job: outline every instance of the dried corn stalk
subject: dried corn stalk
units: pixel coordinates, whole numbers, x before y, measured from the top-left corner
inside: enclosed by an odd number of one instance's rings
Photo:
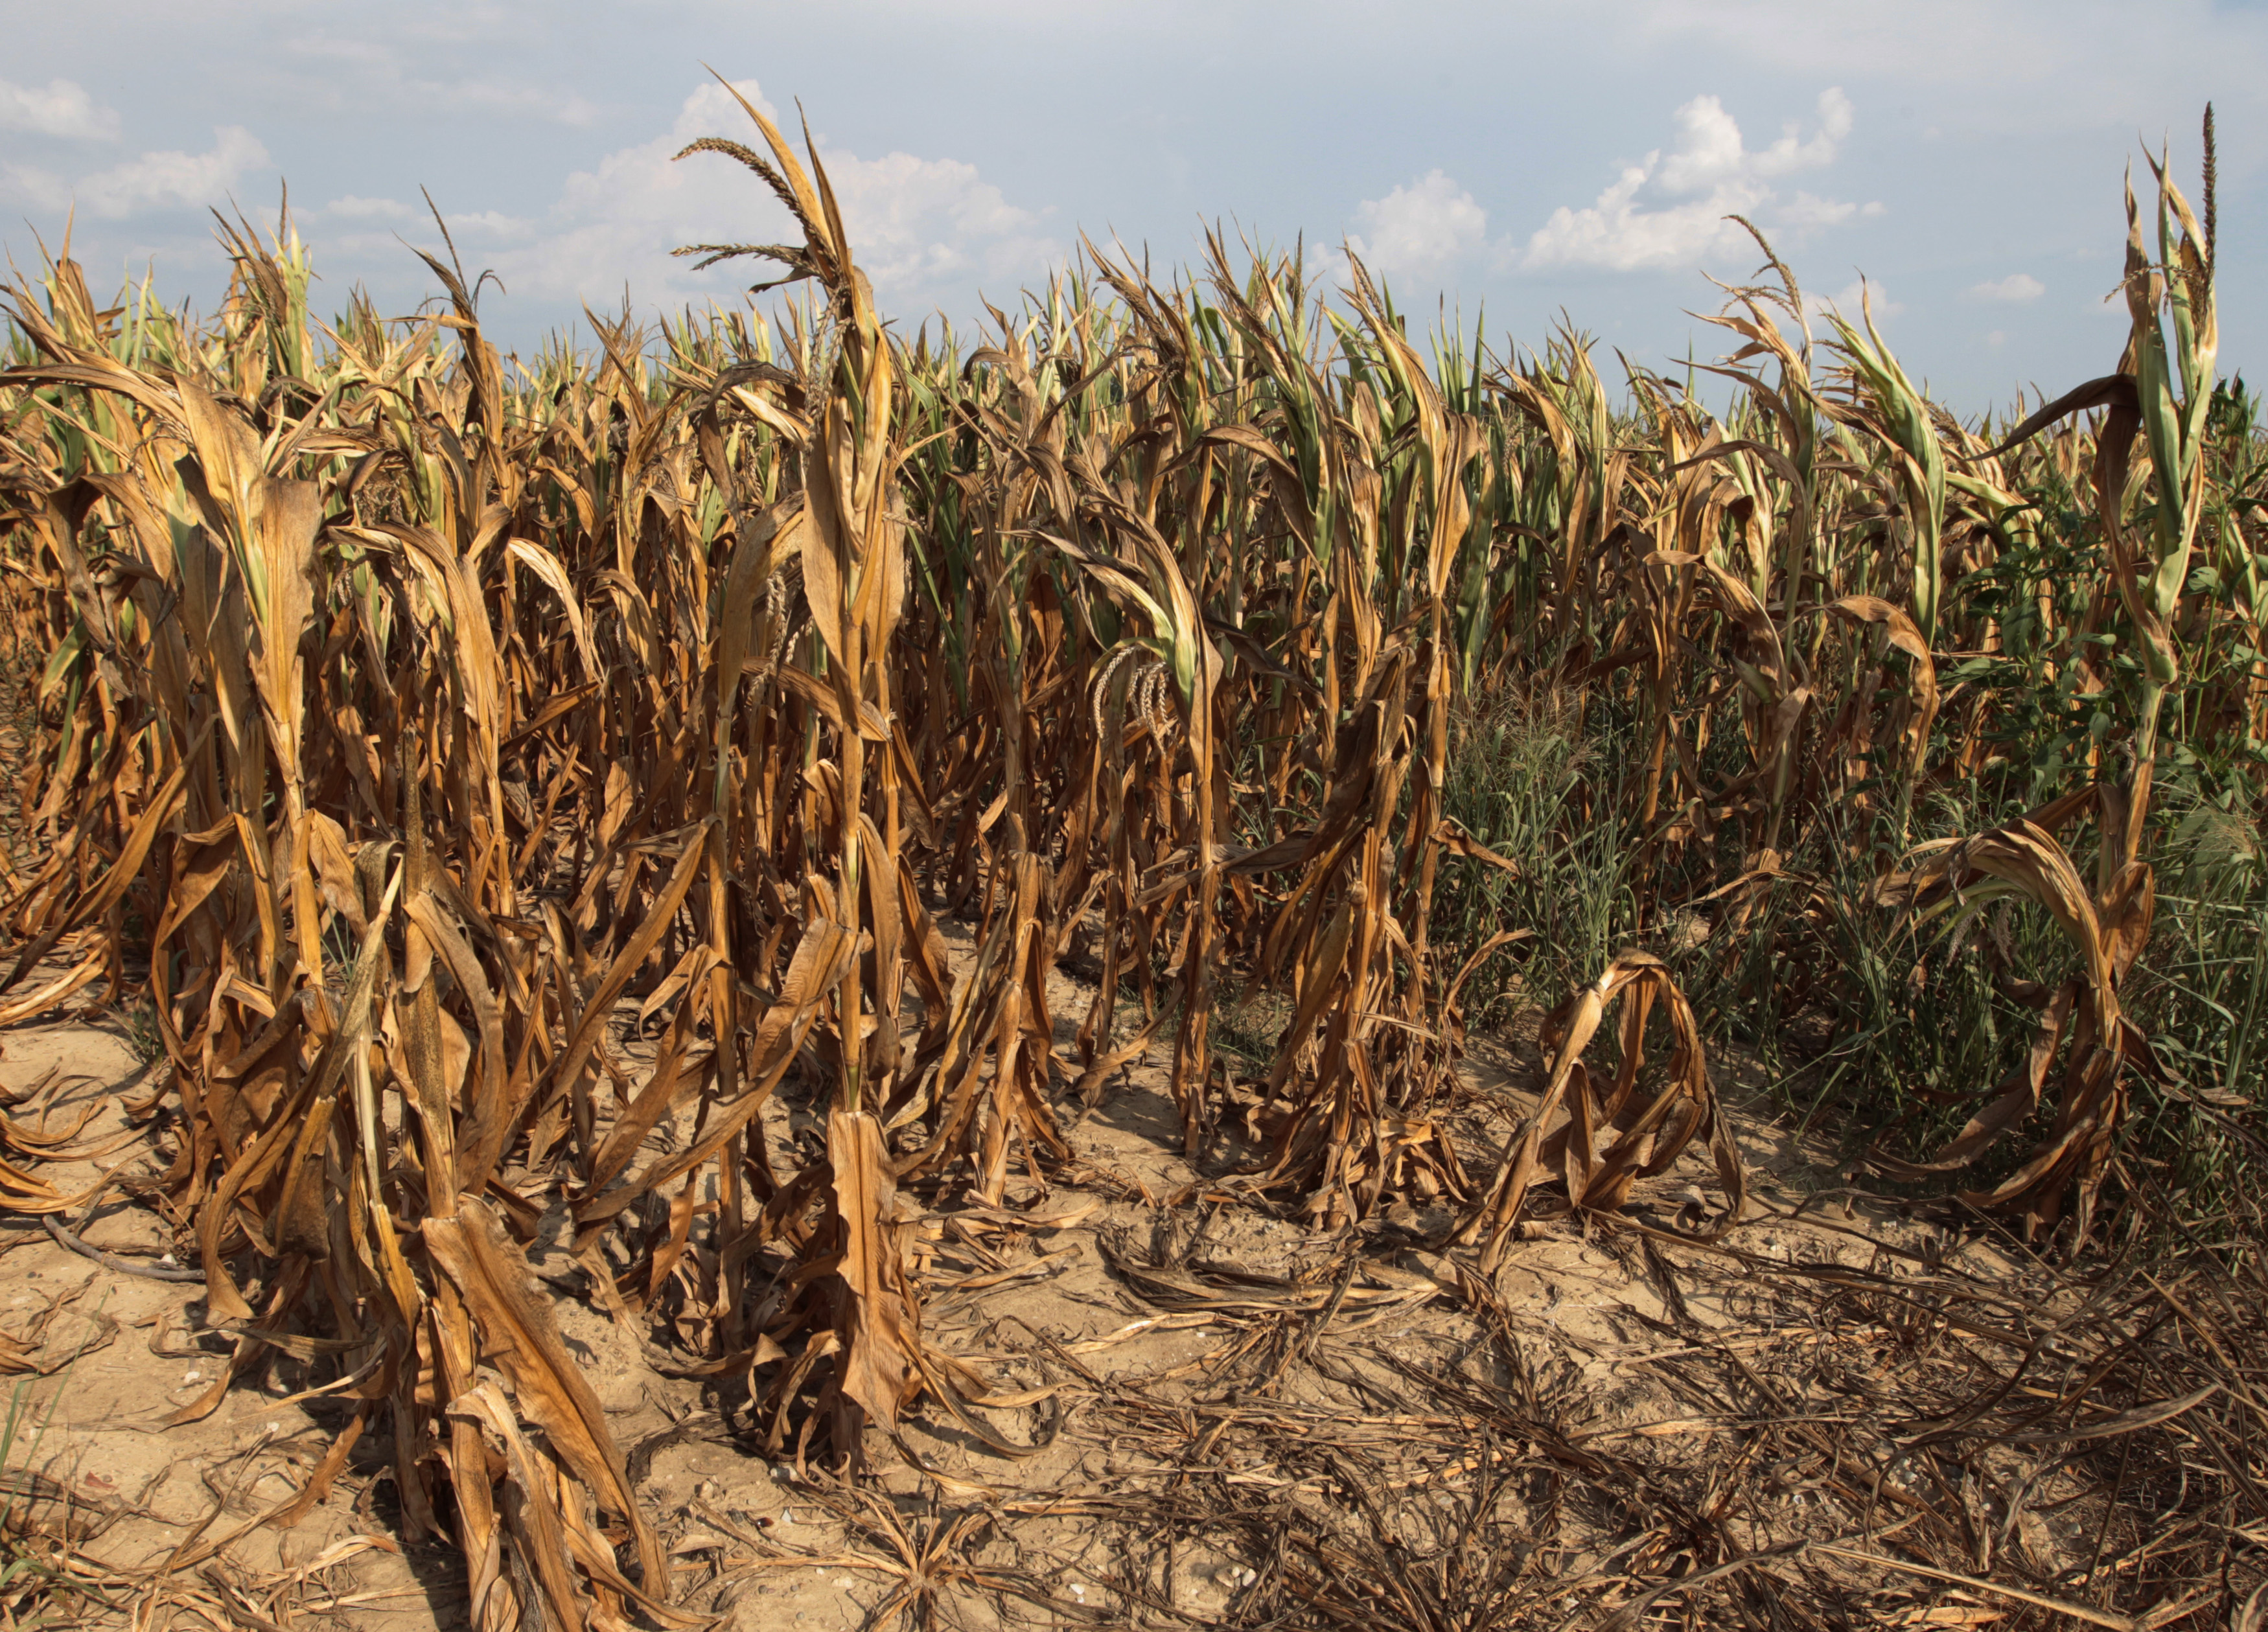
[[[26,644],[25,758],[1,890],[0,1024],[130,995],[142,957],[180,1138],[158,1192],[239,1348],[197,1415],[279,1351],[358,1375],[353,1422],[276,1523],[301,1517],[366,1431],[388,1445],[409,1529],[455,1530],[483,1627],[667,1615],[668,1576],[605,1431],[522,1280],[532,1251],[571,1253],[598,1303],[749,1388],[773,1449],[848,1461],[924,1392],[957,1411],[978,1385],[923,1342],[908,1219],[963,1192],[1005,1206],[1052,1183],[1082,1113],[1157,1048],[1189,1155],[1244,1165],[1333,1225],[1411,1195],[1449,1201],[1494,1264],[1544,1186],[1597,1215],[1705,1140],[1735,1218],[1741,1182],[1689,1005],[1665,965],[1626,952],[1553,1021],[1545,1099],[1481,1186],[1447,1137],[1466,1001],[1506,952],[1561,953],[1515,911],[1452,910],[1612,825],[1625,833],[1633,935],[1682,913],[1788,1000],[1848,978],[1792,957],[1829,898],[1804,856],[1899,852],[1934,788],[1993,789],[2007,698],[1947,666],[2007,658],[2030,618],[2042,673],[2132,717],[2132,773],[2110,798],[2116,738],[2044,812],[1933,850],[1875,892],[1929,921],[2021,896],[2057,916],[2084,973],[2042,998],[2028,1063],[1926,1173],[1968,1166],[2054,1098],[2051,1128],[2018,1175],[1974,1197],[2043,1227],[2102,1208],[2135,1073],[2154,1069],[2119,995],[2147,940],[2154,883],[2140,849],[2161,729],[2261,741],[2268,705],[2243,439],[2213,429],[2213,233],[2161,173],[2157,257],[2130,232],[2128,360],[1989,449],[1921,399],[1876,333],[1838,328],[1845,368],[1818,367],[1792,273],[1728,291],[1740,406],[1723,418],[1640,369],[1620,412],[1577,334],[1498,367],[1443,335],[1430,365],[1359,261],[1332,308],[1296,256],[1234,263],[1218,237],[1187,285],[1098,253],[964,351],[884,330],[825,173],[751,107],[760,142],[692,144],[746,167],[794,221],[796,243],[696,246],[701,258],[769,257],[809,301],[667,329],[600,321],[598,351],[508,379],[454,251],[427,258],[446,309],[406,329],[357,302],[318,347],[298,237],[225,223],[231,302],[197,327],[140,296],[101,309],[66,254],[9,293],[14,349],[0,381],[0,601]],[[1481,694],[1553,697],[1556,718],[1627,720],[1632,769],[1591,762],[1513,854],[1455,819],[1460,723]],[[2096,531],[2059,540],[2101,582],[2080,607],[2033,559],[2055,524],[2036,496],[2093,474]],[[1281,1024],[1233,1053],[1216,1011],[1225,989],[1270,992]],[[2093,803],[2104,834],[2091,888],[2058,833]],[[84,1203],[11,1167],[1,1198],[28,1212]],[[1071,1037],[1056,1034],[1064,967],[1094,981]],[[1586,1062],[1616,1003],[1622,1065]],[[2145,657],[2133,683],[2102,658],[2107,632]]]
[[[1705,1051],[1690,1007],[1659,959],[1634,950],[1616,956],[1594,983],[1573,994],[1549,1018],[1541,1038],[1550,1071],[1537,1104],[1509,1136],[1493,1187],[1454,1233],[1460,1244],[1480,1239],[1483,1272],[1493,1273],[1515,1239],[1524,1206],[1538,1181],[1562,1184],[1567,1203],[1578,1210],[1610,1212],[1622,1205],[1637,1182],[1666,1173],[1691,1142],[1706,1143],[1725,1201],[1705,1238],[1714,1239],[1740,1221],[1746,1204],[1745,1169],[1709,1077]],[[1619,1002],[1619,1064],[1612,1079],[1602,1083],[1583,1059],[1610,1008]],[[1658,1003],[1671,1037],[1671,1050],[1651,1092],[1642,1086],[1647,1023]]]

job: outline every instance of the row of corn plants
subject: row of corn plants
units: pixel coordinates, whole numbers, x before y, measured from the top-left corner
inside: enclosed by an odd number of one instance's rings
[[[1144,1055],[1164,1062],[1185,1148],[1330,1229],[1418,1199],[1492,1265],[1543,1204],[1611,1214],[1691,1148],[1712,1160],[1725,1229],[1744,1186],[1708,1051],[1823,1026],[1817,1071],[1882,1113],[1877,1164],[2077,1248],[2139,1160],[2225,1180],[2216,1128],[2257,1078],[2260,754],[2268,736],[2259,445],[2247,398],[2216,380],[2211,169],[2202,224],[2161,165],[2153,210],[2129,202],[2128,346],[2114,371],[2009,426],[1962,424],[1924,396],[1865,313],[1815,336],[1794,276],[1775,255],[1725,306],[1727,411],[1637,366],[1618,407],[1578,334],[1497,357],[1476,335],[1418,339],[1357,261],[1344,290],[1220,240],[1178,282],[1100,251],[968,344],[883,324],[822,168],[751,107],[755,142],[699,141],[685,162],[738,165],[794,216],[798,244],[692,246],[703,262],[768,258],[791,298],[502,359],[454,250],[426,260],[445,296],[417,320],[310,314],[311,258],[291,229],[223,224],[236,278],[219,317],[196,323],[140,290],[100,307],[67,252],[7,294],[13,352],[0,379],[0,523],[24,670],[22,780],[6,865],[0,1025],[79,1004],[147,1001],[162,1045],[173,1165],[153,1185],[237,1349],[195,1418],[276,1352],[340,1356],[355,1415],[276,1524],[307,1513],[365,1434],[389,1448],[407,1526],[463,1547],[479,1626],[688,1624],[603,1413],[526,1277],[523,1249],[560,1209],[602,1301],[748,1388],[756,1430],[774,1454],[857,1460],[923,1400],[1007,1454],[982,1377],[924,1338],[911,1244],[924,1209],[1031,1195],[1070,1157],[1066,1126]],[[1543,1011],[1542,1098],[1494,1153],[1449,1138],[1468,1035],[1522,1010]],[[1228,996],[1267,990],[1283,1020],[1251,1059],[1213,1034]],[[1967,1002],[1998,1043],[1904,1072]],[[1094,974],[1083,1013],[1055,1016],[1066,959]]]

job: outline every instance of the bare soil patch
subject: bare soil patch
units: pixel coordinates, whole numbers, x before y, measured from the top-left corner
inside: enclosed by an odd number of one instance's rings
[[[1438,1246],[1450,1215],[1404,1207],[1362,1230],[1320,1234],[1221,1159],[1185,1163],[1160,1061],[1135,1065],[1071,1133],[1077,1161],[995,1210],[945,1190],[927,1199],[920,1231],[924,1333],[976,1404],[925,1410],[893,1444],[870,1431],[867,1474],[849,1480],[761,1442],[747,1408],[778,1372],[718,1376],[623,1312],[550,1231],[535,1231],[526,1268],[598,1391],[647,1513],[664,1527],[687,1610],[734,1628],[996,1627],[2161,1626],[2205,1608],[2205,1553],[2238,1560],[2222,1602],[2251,1597],[2267,1535],[2232,1536],[2199,1499],[2216,1467],[2199,1387],[2228,1392],[2203,1342],[2187,1389],[2167,1325],[2181,1298],[2132,1272],[2060,1273],[1946,1210],[1872,1195],[1756,1106],[1739,1123],[1753,1183],[1748,1219],[1715,1247],[1686,1238],[1705,1206],[1705,1157],[1643,1187],[1623,1217],[1543,1219],[1491,1280]],[[181,1244],[135,1186],[169,1160],[166,1120],[129,1121],[152,1085],[124,1027],[78,1020],[10,1033],[0,1064],[21,1184],[90,1201],[48,1215],[107,1262],[70,1250],[40,1217],[11,1215],[0,1244],[0,1337],[32,1415],[9,1452],[19,1551],[35,1562],[0,1598],[88,1624],[449,1628],[465,1621],[465,1566],[448,1544],[407,1545],[381,1448],[361,1445],[293,1515],[346,1418],[354,1377],[317,1342],[298,1356],[263,1348],[230,1380],[239,1341],[207,1324],[202,1284],[128,1272],[174,1268]],[[1509,1048],[1476,1062],[1455,1131],[1474,1173],[1488,1173],[1533,1062]],[[24,1141],[68,1131],[45,1163],[23,1166]],[[2217,1329],[2258,1328],[2233,1308]],[[782,1134],[807,1110],[781,1102]]]

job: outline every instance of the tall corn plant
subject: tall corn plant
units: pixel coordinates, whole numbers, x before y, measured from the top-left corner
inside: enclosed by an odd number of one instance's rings
[[[2131,334],[2117,372],[2073,389],[2026,419],[1992,453],[2006,452],[2073,414],[2101,408],[2106,413],[2095,437],[2093,477],[2096,511],[2111,581],[2139,640],[2139,674],[2130,778],[2121,806],[2105,811],[2112,824],[2103,863],[2106,871],[2137,856],[2141,842],[2165,698],[2183,673],[2176,631],[2200,525],[2205,513],[2218,340],[2213,239],[2160,158],[2147,157],[2157,185],[2154,259],[2129,177],[2124,195],[2128,228],[2121,288],[2131,320]],[[2214,217],[2215,154],[2211,107],[2203,124],[2205,219]],[[2152,482],[2138,494],[2132,454],[2138,432],[2146,441]]]
[[[2100,406],[2108,409],[2096,440],[2094,476],[2097,514],[2109,573],[2141,646],[2136,722],[2126,785],[2078,790],[2006,828],[1960,841],[1896,886],[1912,910],[1977,909],[1998,892],[2028,896],[2066,928],[2081,960],[2083,974],[2044,999],[2029,1065],[1926,1172],[1961,1167],[2025,1121],[2041,1099],[2049,1067],[2069,1033],[2069,1062],[2051,1130],[2015,1174],[1973,1202],[2020,1216],[2028,1231],[2053,1226],[2070,1207],[2083,1240],[2099,1204],[2126,1121],[2131,1075],[2163,1079],[2143,1033],[2123,1011],[2117,989],[2149,939],[2156,902],[2154,869],[2140,858],[2164,700],[2182,672],[2174,634],[2205,502],[2217,332],[2213,290],[2213,243],[2159,158],[2149,160],[2158,186],[2156,260],[2151,259],[2130,181],[2125,193],[2128,232],[2123,286],[2132,328],[2120,372],[2079,387],[2028,418],[1995,455],[2073,413]],[[2096,884],[2088,890],[2053,831],[2089,803],[2102,816]],[[2154,480],[2134,525],[2131,452],[2138,431],[2146,439]],[[2211,107],[2204,121],[2206,216],[2212,217],[2214,164]]]
[[[1933,645],[1938,638],[1943,583],[1941,544],[1948,476],[1942,445],[1927,406],[1882,338],[1873,320],[1869,290],[1862,305],[1863,334],[1838,312],[1830,312],[1838,336],[1837,348],[1849,364],[1858,391],[1849,415],[1854,425],[1879,442],[1893,461],[1904,503],[1904,521],[1910,541],[1912,617],[1924,643]]]
[[[2142,640],[2141,698],[2135,737],[2132,787],[2123,824],[2123,854],[2132,862],[2140,844],[2164,700],[2182,673],[2174,630],[2204,510],[2218,335],[2214,291],[2214,244],[2160,159],[2149,160],[2157,183],[2155,260],[2150,259],[2131,184],[2126,194],[2128,235],[2123,286],[2133,329],[2128,349],[2133,366],[2135,404],[2156,482],[2139,518],[2140,550],[2130,540],[2124,466],[2130,456],[2121,411],[2115,407],[2102,434],[2107,454],[2098,477],[2102,524],[2119,595]],[[2211,107],[2204,123],[2205,202],[2207,219],[2213,217],[2215,154]]]
[[[759,537],[739,538],[721,607],[726,657],[738,657],[770,565],[793,548],[823,665],[817,695],[833,741],[832,841],[823,849],[806,843],[806,929],[787,978],[806,982],[781,996],[799,1009],[823,1002],[836,1070],[827,1126],[828,1219],[809,1239],[814,1262],[832,1268],[831,1379],[827,1393],[834,1446],[855,1459],[867,1421],[889,1430],[923,1385],[917,1305],[908,1280],[907,1228],[895,1206],[895,1173],[881,1116],[892,1084],[906,937],[927,926],[907,905],[901,870],[900,762],[891,754],[891,644],[908,591],[907,546],[898,502],[902,447],[895,432],[899,403],[892,357],[865,278],[854,264],[836,195],[814,150],[807,173],[775,123],[735,90],[733,94],[763,136],[770,160],[735,143],[711,138],[685,150],[722,151],[752,170],[789,209],[805,237],[802,246],[701,245],[687,249],[707,264],[748,254],[774,260],[825,293],[833,357],[817,401],[778,423],[800,452],[803,511],[775,533],[769,559]],[[721,841],[712,852],[711,891],[721,928],[725,888]],[[736,664],[721,671],[720,743],[739,678]],[[727,758],[718,756],[718,820],[728,790]]]

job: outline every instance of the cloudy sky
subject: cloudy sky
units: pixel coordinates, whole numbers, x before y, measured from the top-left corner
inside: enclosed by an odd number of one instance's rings
[[[420,187],[445,211],[468,267],[503,279],[483,312],[504,344],[526,349],[580,311],[737,300],[747,272],[695,272],[666,251],[688,239],[775,238],[785,219],[755,180],[717,157],[670,159],[694,136],[754,136],[704,62],[790,120],[799,100],[844,203],[855,251],[901,324],[1008,304],[1075,253],[1082,232],[1146,248],[1158,268],[1191,261],[1209,221],[1273,246],[1355,246],[1421,324],[1443,307],[1486,320],[1491,343],[1542,342],[1560,315],[1649,366],[1719,349],[1688,312],[1717,305],[1708,277],[1744,278],[1757,258],[1727,213],[1763,225],[1815,299],[1855,306],[1861,276],[1907,368],[1963,412],[2102,373],[2117,360],[2122,171],[2145,143],[2170,142],[2176,176],[2194,181],[2203,103],[2220,117],[2224,366],[2253,363],[2268,333],[2258,268],[2268,248],[2268,0],[1615,0],[1385,5],[1267,0],[838,0],[824,5],[696,0],[369,5],[275,0],[37,7],[12,0],[0,70],[0,241],[27,274],[76,210],[73,249],[100,288],[154,266],[162,292],[209,306],[225,279],[207,209],[231,202],[271,224],[284,183],[323,279],[317,312],[337,310],[356,282],[401,312],[435,291],[404,243],[437,244]]]

